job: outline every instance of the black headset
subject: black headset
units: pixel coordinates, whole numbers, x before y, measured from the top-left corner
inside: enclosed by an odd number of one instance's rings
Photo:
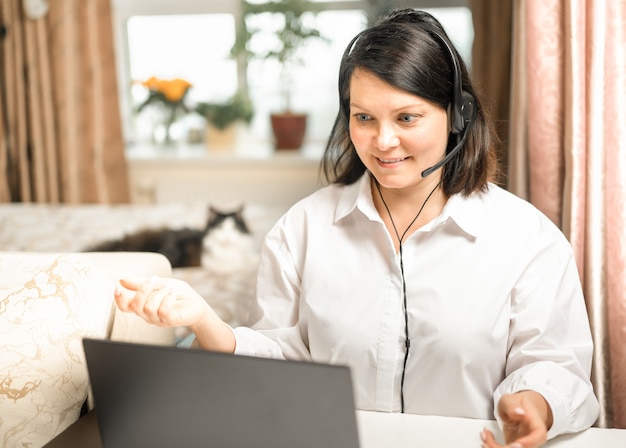
[[[449,40],[437,30],[437,26],[440,26],[436,19],[431,15],[423,11],[414,10],[415,16],[426,25],[425,31],[438,40],[448,52],[450,57],[453,74],[453,94],[449,114],[450,112],[451,133],[457,135],[457,142],[454,148],[448,152],[444,158],[436,164],[422,171],[421,176],[425,177],[440,168],[451,160],[460,150],[464,144],[467,138],[467,132],[475,120],[477,113],[476,102],[474,96],[470,93],[462,88],[462,80],[460,64]]]

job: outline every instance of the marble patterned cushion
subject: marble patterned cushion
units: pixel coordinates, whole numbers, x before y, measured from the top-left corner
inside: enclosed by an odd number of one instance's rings
[[[3,253],[0,257],[0,394],[0,446],[6,448],[21,447],[37,448],[44,445],[78,418],[89,389],[88,378],[81,341],[83,336],[104,337],[107,332],[112,309],[113,283],[104,276],[87,257],[77,254],[62,255]]]

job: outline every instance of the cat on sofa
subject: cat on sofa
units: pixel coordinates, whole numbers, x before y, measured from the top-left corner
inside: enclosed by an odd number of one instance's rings
[[[177,229],[165,228],[147,228],[126,235],[121,238],[102,242],[89,247],[84,251],[93,252],[130,251],[145,252],[155,252],[163,254],[169,261],[172,268],[206,266],[208,260],[215,259],[217,251],[232,258],[235,251],[252,249],[252,239],[250,231],[243,214],[244,206],[232,211],[221,211],[210,205],[206,225],[201,230],[187,227]]]

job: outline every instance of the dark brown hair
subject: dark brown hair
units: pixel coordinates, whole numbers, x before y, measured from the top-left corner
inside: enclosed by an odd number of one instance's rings
[[[356,182],[366,170],[355,150],[349,135],[350,83],[353,73],[357,68],[371,73],[392,86],[447,108],[453,100],[454,82],[454,68],[449,51],[434,33],[446,39],[458,62],[462,89],[475,97],[476,118],[467,130],[467,139],[460,152],[442,168],[442,188],[447,195],[462,193],[466,195],[486,188],[487,182],[496,180],[497,170],[497,160],[495,150],[495,134],[472,84],[466,65],[452,44],[440,23],[429,14],[412,9],[404,9],[393,12],[377,24],[359,33],[348,45],[341,60],[338,83],[339,93],[339,111],[323,155],[321,169],[328,182],[347,185]],[[452,134],[448,141],[447,153],[456,143],[456,137]]]

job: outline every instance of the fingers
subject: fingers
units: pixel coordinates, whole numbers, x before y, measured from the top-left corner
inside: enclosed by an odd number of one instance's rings
[[[114,296],[117,305],[122,311],[129,312],[131,311],[129,307],[130,301],[134,295],[122,289],[120,285],[115,285]]]
[[[137,291],[143,284],[149,281],[155,281],[159,278],[155,276],[149,278],[143,277],[126,278],[120,279],[120,284],[125,288],[133,291]]]
[[[500,445],[496,440],[492,432],[485,428],[480,434],[482,442],[483,442],[481,448],[524,448],[524,446],[518,442],[514,442],[508,445]]]
[[[168,302],[171,302],[171,298],[173,294],[172,290],[166,286],[154,285],[146,297],[142,308],[138,302],[137,305],[138,309],[135,311],[142,314],[152,321],[161,321],[162,319],[159,313],[165,299],[169,298]]]
[[[544,400],[539,395],[531,391],[523,391],[514,394],[504,395],[500,400],[498,404],[498,413],[502,420],[502,429],[505,440],[510,444],[506,447],[525,448],[535,448],[543,445],[547,439],[547,429],[545,421],[535,403],[536,399]]]
[[[503,428],[505,433],[511,434],[511,443],[510,447],[523,448],[534,448],[542,446],[547,439],[547,433],[543,421],[534,413],[525,411],[524,409],[519,408],[515,410],[515,416],[520,419],[517,423],[505,423]]]
[[[493,434],[493,433],[485,428],[481,433],[480,435],[483,443],[481,447],[482,448],[496,448],[502,446],[497,443]]]
[[[521,395],[509,394],[502,397],[498,405],[498,412],[502,422],[502,427],[504,435],[506,441],[512,441],[528,433],[527,414],[524,408],[524,403]]]
[[[136,278],[138,279],[124,279],[119,282],[125,288],[117,287],[115,293],[115,299],[118,306],[122,311],[133,312],[148,322],[162,326],[173,326],[178,324],[175,322],[171,322],[171,312],[177,299],[178,295],[175,289],[176,283],[171,281],[173,279],[165,279],[156,277],[152,277],[148,279]]]
[[[212,311],[205,300],[185,282],[173,278],[151,277],[145,278],[122,279],[115,292],[115,301],[121,310],[127,312],[133,312],[148,322],[156,325],[172,327],[177,326],[190,326],[196,324]]]
[[[135,298],[141,287],[149,282],[152,283],[156,280],[156,277],[146,278],[140,277],[142,278],[130,278],[120,279],[119,284],[115,286],[114,296],[117,304],[120,309],[127,312],[134,311],[132,306]]]

